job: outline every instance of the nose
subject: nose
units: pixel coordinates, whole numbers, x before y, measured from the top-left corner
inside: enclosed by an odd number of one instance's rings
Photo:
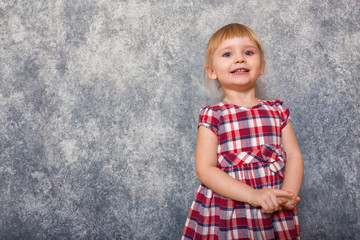
[[[237,54],[234,59],[234,63],[242,63],[246,62],[246,59],[243,54]]]

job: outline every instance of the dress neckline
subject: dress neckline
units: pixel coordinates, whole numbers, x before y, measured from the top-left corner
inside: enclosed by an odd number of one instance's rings
[[[222,100],[221,102],[222,104],[231,106],[236,108],[249,110],[259,108],[263,105],[263,101],[260,99],[256,99],[258,100],[258,104],[257,104],[253,106],[248,107],[242,106],[235,104],[230,103],[225,100]]]

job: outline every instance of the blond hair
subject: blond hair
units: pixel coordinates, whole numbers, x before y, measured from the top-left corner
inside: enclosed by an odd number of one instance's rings
[[[263,47],[259,38],[254,31],[245,25],[236,23],[233,23],[226,25],[221,28],[214,33],[209,40],[207,46],[205,63],[204,72],[204,83],[210,92],[214,92],[217,96],[222,94],[222,89],[218,81],[209,79],[207,73],[207,69],[211,68],[213,63],[212,62],[213,55],[218,47],[224,40],[237,37],[247,37],[251,40],[254,41],[260,53],[260,60],[262,65],[265,69],[265,62],[264,51]]]

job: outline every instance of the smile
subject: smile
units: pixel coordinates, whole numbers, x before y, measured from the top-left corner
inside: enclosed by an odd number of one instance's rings
[[[232,73],[240,73],[249,72],[249,70],[247,69],[237,69],[231,72]]]

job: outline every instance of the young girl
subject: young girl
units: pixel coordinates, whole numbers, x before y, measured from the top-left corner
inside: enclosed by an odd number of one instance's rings
[[[303,162],[296,138],[290,122],[289,110],[281,100],[267,101],[255,98],[256,79],[264,73],[265,63],[263,47],[257,35],[248,27],[240,24],[230,24],[223,27],[213,34],[208,43],[206,61],[204,72],[207,81],[216,82],[225,94],[225,98],[216,105],[203,107],[200,112],[198,128],[198,136],[195,159],[196,173],[201,184],[190,210],[183,232],[183,239],[299,239],[299,226],[296,205],[300,200],[298,196],[303,178]]]

